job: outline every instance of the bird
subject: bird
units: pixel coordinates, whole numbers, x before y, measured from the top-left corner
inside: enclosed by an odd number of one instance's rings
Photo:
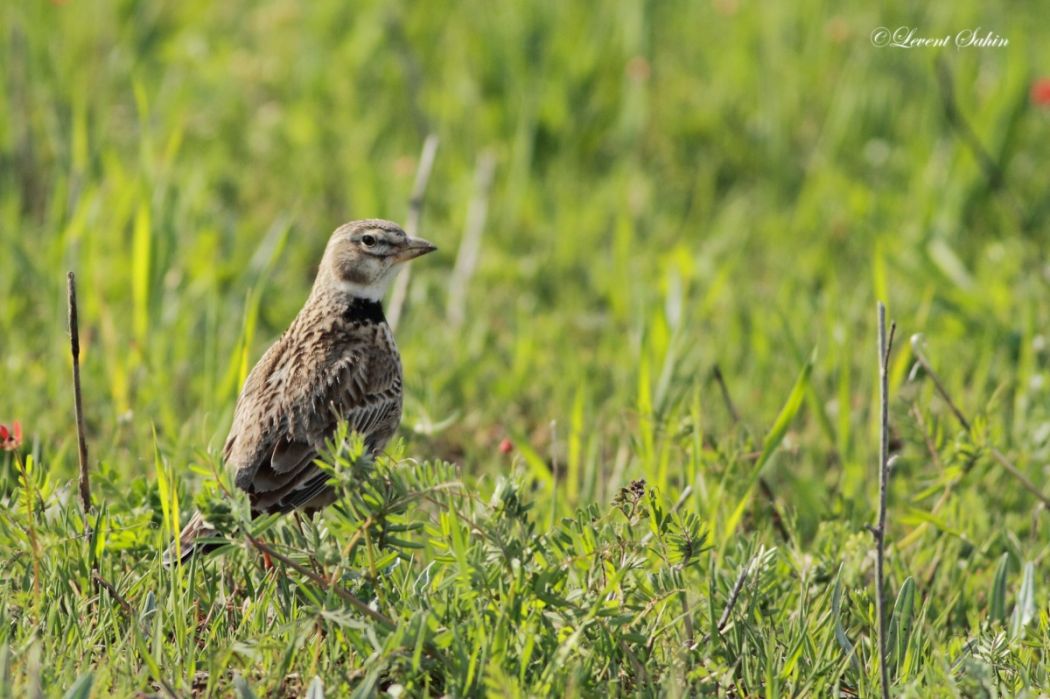
[[[402,417],[403,379],[400,354],[382,309],[382,297],[402,264],[438,249],[432,242],[408,235],[398,224],[378,218],[345,222],[330,235],[308,299],[284,333],[267,349],[247,377],[235,406],[233,421],[223,449],[223,464],[234,473],[234,484],[248,495],[252,516],[299,511],[310,514],[332,503],[336,498],[327,474],[314,463],[342,421],[361,436],[367,453],[373,456],[381,452],[398,428]],[[213,542],[216,532],[199,511],[195,513],[163,556],[165,565],[188,561],[196,552],[204,553],[221,545]]]

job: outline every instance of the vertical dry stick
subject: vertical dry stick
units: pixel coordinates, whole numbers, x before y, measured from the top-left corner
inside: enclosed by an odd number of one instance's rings
[[[479,156],[476,168],[473,195],[468,207],[465,232],[460,245],[450,283],[447,307],[447,317],[453,327],[460,327],[464,321],[467,289],[477,263],[482,235],[487,217],[488,199],[495,167],[495,158],[491,152],[487,151]]]
[[[80,350],[77,307],[74,272],[70,271],[67,275],[67,292],[69,329],[72,355],[74,399],[74,406],[78,440],[80,473],[79,486],[86,535],[90,535],[90,524],[89,515],[91,508],[91,500],[87,446],[83,416],[79,361]]]
[[[886,332],[886,314],[884,304],[880,301],[877,306],[877,332],[880,391],[879,505],[877,526],[873,530],[876,542],[876,590],[877,636],[882,699],[889,699],[889,682],[886,653],[887,636],[884,591],[884,551],[886,520],[888,479],[890,475],[888,413],[888,361],[896,325],[892,323],[888,339]]]
[[[406,233],[411,236],[417,235],[419,228],[427,185],[435,158],[439,140],[436,135],[430,134],[425,140],[417,170],[409,205],[405,228]],[[390,329],[396,330],[407,293],[412,267],[405,265],[397,276],[386,315]]]

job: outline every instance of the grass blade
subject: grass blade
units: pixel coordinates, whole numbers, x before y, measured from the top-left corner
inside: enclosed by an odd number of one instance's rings
[[[836,575],[835,584],[832,597],[832,617],[834,620],[834,633],[836,640],[846,657],[849,658],[851,665],[855,671],[859,672],[861,668],[853,646],[845,632],[842,626],[840,613],[842,585],[841,581],[842,571],[844,564],[840,564],[839,570]]]
[[[315,675],[308,688],[306,695],[306,699],[325,699],[325,695],[323,683],[320,677]]]
[[[257,699],[257,696],[241,675],[237,674],[234,679],[233,683],[236,695],[239,699]]]
[[[93,673],[88,672],[77,679],[74,683],[63,696],[63,699],[88,699],[91,695],[91,691],[93,683]]]
[[[1006,605],[1006,581],[1009,565],[1009,553],[1004,553],[1000,559],[995,576],[990,597],[990,608],[989,615],[991,620],[1005,623],[1007,618]]]
[[[744,493],[726,522],[722,538],[723,547],[734,533],[742,517],[761,472],[782,441],[789,427],[803,404],[807,392],[816,354],[815,349],[802,369],[787,399],[774,423],[764,438],[762,450],[746,479]]]
[[[888,637],[888,645],[893,655],[894,666],[899,669],[903,663],[911,636],[914,618],[915,586],[914,579],[909,576],[901,586],[891,616]]]
[[[1034,587],[1034,563],[1030,561],[1024,565],[1022,582],[1017,598],[1013,614],[1011,628],[1011,637],[1015,638],[1020,636],[1025,626],[1031,621],[1035,614]]]
[[[149,318],[151,265],[152,251],[151,216],[148,202],[142,201],[139,206],[134,221],[132,251],[132,281],[133,321],[135,336],[140,344],[140,348],[145,349],[145,342],[148,332]]]

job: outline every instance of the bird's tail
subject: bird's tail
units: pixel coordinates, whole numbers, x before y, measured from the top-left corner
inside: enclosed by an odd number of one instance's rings
[[[172,566],[177,562],[184,563],[190,560],[194,554],[202,555],[223,545],[216,541],[217,531],[203,517],[200,512],[196,512],[182,530],[177,541],[173,542],[163,555],[163,563],[167,568]]]

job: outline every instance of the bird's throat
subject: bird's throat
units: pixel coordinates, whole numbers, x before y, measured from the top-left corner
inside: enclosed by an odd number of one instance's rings
[[[380,301],[370,299],[361,297],[353,297],[344,313],[344,317],[350,322],[379,324],[386,321],[382,306]]]

